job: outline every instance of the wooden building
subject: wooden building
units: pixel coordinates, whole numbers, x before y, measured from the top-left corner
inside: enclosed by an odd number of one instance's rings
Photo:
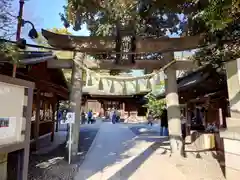
[[[47,68],[47,61],[54,58],[51,52],[22,52],[20,55],[21,60],[20,60],[18,68],[17,67],[16,77],[22,79],[34,82],[35,84],[32,113],[31,136],[31,140],[36,143],[32,143],[32,147],[37,150],[39,143],[38,144],[39,137],[44,135],[50,139],[47,142],[53,141],[54,137],[54,133],[56,117],[56,113],[58,101],[63,100],[68,100],[69,94],[68,87],[65,78],[61,69],[51,69]],[[0,73],[5,75],[12,76],[12,64],[8,60],[4,58],[0,60]]]
[[[133,121],[138,120],[142,118],[146,115],[147,109],[142,107],[144,103],[144,97],[146,94],[146,92],[134,95],[105,95],[94,93],[89,94],[88,92],[83,92],[83,101],[84,111],[86,112],[91,109],[94,113],[98,113],[101,116],[106,116],[109,110],[113,108],[118,110],[121,114],[121,119],[124,119],[128,121]]]
[[[103,89],[99,91],[98,83],[92,79],[92,86],[87,86],[89,85],[84,86],[82,91],[83,95],[82,101],[83,103],[83,111],[87,112],[91,109],[95,113],[99,114],[99,116],[107,116],[109,110],[113,108],[119,111],[122,119],[128,120],[132,121],[134,118],[137,119],[145,116],[146,112],[146,108],[141,107],[144,103],[144,97],[150,90],[144,90],[137,93],[135,91],[134,85],[130,85],[127,87],[130,93],[122,94],[123,88],[121,84],[122,83],[114,82],[114,92],[111,92],[109,89],[113,82],[106,81],[102,81]],[[129,74],[124,72],[117,75],[120,77],[133,77]],[[109,70],[101,71],[101,75],[109,76]],[[141,88],[145,84],[139,84]]]
[[[227,88],[226,75],[224,71],[219,72],[209,64],[185,75],[177,80],[178,81],[178,85],[179,99],[180,103],[187,111],[191,111],[197,107],[202,107],[206,109],[206,116],[205,120],[206,120],[205,124],[215,122],[219,125],[226,125],[225,120],[228,115],[228,95]],[[219,110],[220,108],[222,113],[221,119],[222,118],[220,123]],[[162,94],[156,96],[159,98],[163,98],[166,95]]]
[[[193,142],[197,139],[201,139],[201,143],[204,142],[204,138],[199,138],[201,133],[204,135],[209,124],[215,124],[218,130],[221,130],[222,128],[226,128],[226,119],[230,116],[229,111],[228,91],[227,88],[226,73],[223,71],[219,71],[211,65],[209,64],[185,75],[177,80],[178,81],[178,85],[179,101],[181,105],[182,113],[186,118],[187,122],[187,136],[190,135],[190,141]],[[218,132],[213,136],[215,136],[215,148],[222,150],[223,147]],[[161,94],[156,97],[162,98],[166,95]],[[197,133],[199,137],[195,137],[192,133]]]

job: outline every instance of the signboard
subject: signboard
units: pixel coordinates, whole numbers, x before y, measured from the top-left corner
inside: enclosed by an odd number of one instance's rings
[[[0,179],[8,179],[7,174],[8,162],[11,166],[17,163],[18,167],[13,175],[12,179],[27,179],[28,172],[29,156],[30,131],[31,119],[31,113],[34,84],[33,82],[26,81],[16,78],[12,78],[8,76],[0,75],[0,102],[1,104],[0,113],[0,172],[1,176]],[[15,162],[7,161],[8,152],[9,153],[14,151],[22,149],[24,150],[16,153],[18,156]]]
[[[66,116],[66,120],[61,120],[61,124],[71,124],[75,122],[75,113],[71,112],[68,112]]]
[[[69,149],[68,152],[69,152],[68,157],[69,165],[71,162],[71,154],[72,138],[72,125],[75,121],[75,113],[71,112],[68,112],[66,115],[66,120],[61,120],[61,124],[69,124],[70,126],[69,133],[68,148]]]
[[[0,113],[0,144],[6,144],[24,140],[24,135],[20,134],[25,128],[25,119],[22,118],[23,112],[23,107],[25,102],[24,87],[16,85],[0,82],[0,100],[1,104]]]

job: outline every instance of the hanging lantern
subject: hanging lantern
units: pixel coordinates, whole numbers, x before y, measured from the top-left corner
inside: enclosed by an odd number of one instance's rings
[[[100,78],[99,83],[98,89],[101,90],[103,90],[103,85],[102,78]]]
[[[111,85],[110,89],[110,93],[114,93],[115,89],[114,87],[114,83],[113,79]]]
[[[149,79],[151,78],[147,79],[147,89],[152,89],[151,79]]]
[[[127,88],[126,81],[124,81],[123,84],[123,95],[126,95],[127,93]]]

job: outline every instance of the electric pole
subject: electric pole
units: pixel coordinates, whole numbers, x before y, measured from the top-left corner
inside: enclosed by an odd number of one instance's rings
[[[22,24],[23,8],[24,4],[24,0],[19,0],[19,7],[18,20],[17,27],[16,36],[16,40],[17,42],[20,38]],[[13,70],[12,77],[16,77],[16,73],[17,65],[14,61],[13,68]]]

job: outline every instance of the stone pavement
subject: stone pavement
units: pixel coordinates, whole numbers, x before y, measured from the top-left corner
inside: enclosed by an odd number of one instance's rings
[[[98,133],[84,161],[80,167],[79,171],[75,177],[75,180],[149,180],[147,179],[156,180],[167,180],[171,179],[186,180],[214,179],[219,180],[224,179],[220,169],[212,158],[208,161],[196,159],[195,155],[188,154],[188,158],[182,160],[171,158],[169,156],[169,145],[165,138],[161,138],[160,136],[146,136],[136,135],[129,129],[133,127],[131,124],[130,128],[125,124],[111,124],[110,121],[102,124]]]

